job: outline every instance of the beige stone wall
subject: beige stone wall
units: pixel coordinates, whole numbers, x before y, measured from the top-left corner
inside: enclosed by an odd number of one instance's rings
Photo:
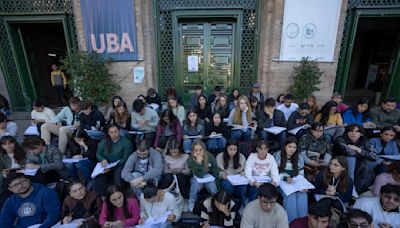
[[[285,93],[292,82],[292,75],[293,67],[299,63],[293,62],[279,62],[274,59],[279,59],[280,53],[281,38],[284,8],[284,1],[280,0],[273,0],[271,1],[260,1],[262,5],[260,21],[260,46],[258,70],[258,80],[262,85],[262,91],[266,93],[267,96],[271,96],[275,98],[281,93]],[[320,91],[315,93],[320,104],[328,100],[329,100],[334,88],[338,59],[344,26],[347,8],[347,1],[342,1],[342,7],[338,29],[333,63],[320,63],[319,66],[324,73],[321,79]]]
[[[131,108],[133,100],[140,94],[146,94],[148,88],[153,87],[157,89],[156,56],[154,30],[154,17],[152,1],[146,0],[134,0],[136,22],[137,42],[139,61],[133,61],[115,62],[111,64],[111,71],[115,76],[115,80],[121,85],[121,89],[117,94],[125,99],[130,110]],[[86,50],[85,34],[84,34],[80,4],[80,0],[74,0],[74,11],[79,47],[82,50]],[[145,67],[145,76],[143,84],[133,84],[133,68],[137,66]]]

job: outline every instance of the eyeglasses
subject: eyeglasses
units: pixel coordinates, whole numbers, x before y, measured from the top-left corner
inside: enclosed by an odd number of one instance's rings
[[[28,179],[26,178],[24,178],[19,181],[13,184],[11,184],[10,183],[9,188],[14,189],[18,188],[16,187],[20,188],[22,185],[26,185],[28,183]]]
[[[370,225],[366,222],[356,223],[358,222],[349,221],[348,224],[350,228],[368,228],[369,226]]]
[[[276,204],[277,203],[276,199],[275,201],[268,201],[260,200],[261,203],[267,205],[271,205],[272,206]]]

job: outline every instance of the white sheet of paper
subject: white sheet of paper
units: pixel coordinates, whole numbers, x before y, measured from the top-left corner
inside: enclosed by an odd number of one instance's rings
[[[137,225],[136,228],[163,228],[168,226],[168,224],[167,219],[168,215],[173,214],[169,211],[168,211],[156,218],[154,218],[150,217],[146,219],[145,223],[141,225]]]
[[[289,130],[288,133],[295,135],[299,132],[297,131],[303,130],[301,129],[306,129],[310,127],[310,125],[306,124],[304,125],[303,125],[299,127]]]
[[[38,228],[43,224],[34,224],[36,225],[32,225],[26,228]]]
[[[301,175],[299,175],[297,176],[292,178],[294,182],[290,184],[285,181],[281,181],[279,185],[279,186],[285,194],[287,196],[295,192],[300,191],[306,189],[315,189],[314,185],[313,185],[305,178]]]
[[[266,131],[275,135],[277,135],[286,130],[286,128],[277,126],[275,126],[268,128],[264,128],[264,131]]]
[[[253,176],[253,177],[257,182],[262,183],[267,183],[272,182],[272,181],[271,177],[267,176]]]
[[[195,55],[192,55],[187,57],[188,65],[188,72],[198,72],[199,58],[199,57]]]
[[[221,138],[222,136],[222,134],[218,133],[214,135],[209,135],[208,138]]]
[[[400,160],[400,155],[381,155],[378,157],[384,158],[382,159],[395,160]]]
[[[202,177],[204,178],[202,178],[195,176],[193,177],[195,177],[197,182],[200,183],[206,183],[211,182],[215,180],[215,177],[210,174],[207,174]]]
[[[227,178],[230,183],[235,186],[240,185],[245,185],[249,184],[249,180],[246,177],[239,174],[235,174],[237,175],[228,175]]]
[[[51,227],[53,228],[75,228],[79,226],[77,225],[79,225],[85,221],[86,220],[82,218],[80,219],[75,219],[70,222],[71,223],[65,224],[61,224],[61,222],[59,222],[55,225]]]
[[[108,164],[104,169],[101,165],[101,162],[98,162],[95,167],[91,175],[92,179],[93,179],[97,176],[104,173],[105,169],[109,169],[117,165],[120,161],[118,159],[118,161]]]
[[[27,168],[23,170],[23,173],[27,176],[35,176],[38,171],[38,169],[29,169]]]
[[[63,163],[75,163],[83,160],[87,160],[87,158],[83,158],[77,159],[70,158],[68,159],[63,159]]]
[[[143,132],[139,131],[128,131],[129,134],[135,134],[140,135],[145,134]]]
[[[186,138],[191,139],[203,138],[202,137],[201,135],[197,135],[195,136],[186,136]]]
[[[228,123],[229,119],[230,118],[223,118],[223,122]]]
[[[134,67],[133,74],[133,80],[135,84],[138,84],[143,83],[144,79],[145,72],[144,67]]]
[[[24,135],[29,136],[35,136],[33,135],[39,136],[40,134],[36,125],[32,125],[30,126],[25,130]]]

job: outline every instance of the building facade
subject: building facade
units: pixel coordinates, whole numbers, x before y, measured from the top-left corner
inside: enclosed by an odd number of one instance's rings
[[[292,82],[293,67],[298,65],[298,61],[280,61],[281,49],[282,27],[285,10],[285,1],[279,0],[150,0],[134,0],[134,5],[138,61],[114,61],[110,68],[121,87],[119,94],[130,104],[140,94],[146,94],[147,89],[151,87],[156,88],[162,96],[167,88],[176,88],[184,100],[188,100],[196,85],[201,85],[207,94],[216,86],[220,85],[228,93],[234,88],[239,88],[242,93],[248,93],[253,83],[260,82],[263,94],[274,97],[285,92]],[[73,48],[87,49],[81,3],[81,0],[0,0],[0,89],[10,100],[14,110],[28,110],[33,99],[39,97],[50,102],[52,95],[49,76],[49,69],[54,60],[54,55],[61,56]],[[382,93],[400,97],[398,74],[400,68],[398,39],[400,7],[400,0],[342,0],[334,46],[333,61],[318,63],[323,73],[319,91],[315,93],[321,103],[329,99],[333,91],[338,91],[350,98],[356,98],[361,95],[375,97],[372,87],[367,85],[369,79],[374,80],[373,73],[385,67],[387,72]],[[134,84],[133,73],[135,67],[144,67],[144,80]]]

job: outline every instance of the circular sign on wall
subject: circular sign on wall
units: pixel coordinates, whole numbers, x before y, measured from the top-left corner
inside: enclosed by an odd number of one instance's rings
[[[316,25],[312,23],[309,23],[305,25],[303,29],[303,36],[307,39],[311,39],[316,36],[317,31],[317,27]]]
[[[286,36],[291,39],[293,39],[297,37],[299,33],[300,29],[299,25],[295,23],[291,23],[287,25],[286,30]]]

